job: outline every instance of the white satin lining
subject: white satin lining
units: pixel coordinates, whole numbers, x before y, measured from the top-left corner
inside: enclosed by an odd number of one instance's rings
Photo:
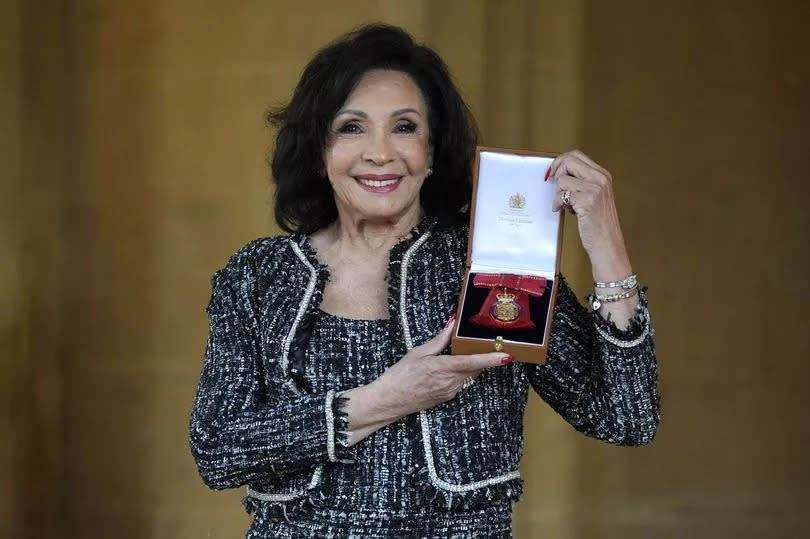
[[[554,159],[549,157],[482,151],[480,155],[474,225],[470,263],[472,272],[507,272],[553,278],[555,273],[559,222],[559,214],[552,211],[552,204],[556,194],[556,183],[543,181],[545,174]]]

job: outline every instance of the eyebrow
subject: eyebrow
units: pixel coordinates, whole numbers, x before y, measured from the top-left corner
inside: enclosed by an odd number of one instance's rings
[[[345,114],[350,114],[358,116],[363,118],[367,118],[368,116],[366,113],[360,110],[352,109],[345,109],[338,111],[337,116]],[[393,111],[390,116],[392,117],[400,115],[406,113],[411,112],[421,116],[421,114],[416,109],[410,108],[404,108]]]

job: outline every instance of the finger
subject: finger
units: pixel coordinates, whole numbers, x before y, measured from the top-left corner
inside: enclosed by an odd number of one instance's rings
[[[559,168],[560,164],[563,160],[567,158],[567,153],[563,154],[559,154],[551,163],[547,171],[546,180],[552,180],[556,178],[557,171]]]
[[[598,175],[603,175],[601,170],[598,170],[576,156],[569,154],[565,154],[553,167],[551,175],[555,178],[565,175],[573,176],[582,179],[590,179],[594,178]]]
[[[469,375],[471,372],[478,371],[488,368],[502,366],[514,360],[509,354],[494,352],[493,353],[466,355],[455,355],[447,356],[447,360],[446,365],[453,371],[462,374]]]
[[[570,154],[578,158],[582,161],[594,168],[601,171],[605,172],[605,169],[598,164],[585,154],[585,153],[578,149],[570,151]]]
[[[579,178],[574,176],[568,175],[562,175],[556,178],[557,188],[558,186],[558,193],[567,190],[574,192],[578,192],[583,190],[584,186],[584,182]]]
[[[480,370],[476,370],[470,373],[469,374],[467,378],[470,378],[474,380],[478,378],[484,371],[484,369]]]
[[[559,155],[554,159],[550,165],[548,170],[546,179],[552,179],[556,177],[556,172],[558,168],[561,161],[567,158],[568,153],[564,153]]]
[[[562,207],[563,206],[561,198],[561,194],[558,190],[555,197],[552,202],[552,211],[555,212],[559,212]]]
[[[567,211],[573,214],[577,213],[574,207],[574,197],[573,193],[569,196],[570,201],[570,205],[563,204],[562,199],[562,194],[558,192],[555,198],[552,202],[552,211],[557,212],[562,209]]]
[[[564,205],[562,201],[562,196],[563,192],[568,191],[570,192],[570,203],[569,207],[573,207],[573,204],[576,193],[582,191],[582,181],[574,177],[565,175],[556,179],[558,188],[555,197],[552,202],[552,211],[556,212],[560,210]]]
[[[450,344],[456,317],[454,312],[440,333],[431,339],[419,346],[414,348],[421,355],[437,355],[447,348]]]
[[[464,377],[459,379],[458,390],[462,390],[469,381],[473,381],[477,379],[485,370],[476,370],[474,371],[461,374],[459,375]]]

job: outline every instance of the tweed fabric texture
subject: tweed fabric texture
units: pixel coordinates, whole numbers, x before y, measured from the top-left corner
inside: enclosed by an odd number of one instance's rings
[[[437,334],[456,307],[466,256],[467,227],[438,227],[426,220],[389,253],[389,320],[351,321],[318,310],[329,270],[318,262],[305,235],[258,239],[237,252],[226,267],[215,275],[209,307],[210,329],[202,375],[191,417],[190,444],[201,475],[208,486],[219,489],[247,485],[246,507],[255,517],[248,537],[435,537],[509,536],[511,507],[521,496],[519,465],[523,450],[522,418],[530,386],[579,432],[614,444],[639,445],[651,441],[659,420],[657,371],[645,292],[631,326],[623,331],[582,307],[562,278],[551,330],[547,365],[512,364],[486,371],[455,398],[424,413],[411,415],[375,433],[349,450],[346,446],[346,420],[339,393],[377,378],[409,350]],[[637,347],[619,347],[602,335],[625,342],[641,338]]]

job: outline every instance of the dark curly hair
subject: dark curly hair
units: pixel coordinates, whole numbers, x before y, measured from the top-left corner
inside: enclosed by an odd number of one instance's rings
[[[305,69],[289,104],[268,113],[268,122],[278,130],[270,167],[275,181],[275,218],[279,226],[287,232],[311,233],[333,223],[338,216],[331,185],[324,175],[324,155],[333,119],[364,74],[373,69],[387,69],[407,73],[420,89],[427,103],[433,174],[421,187],[420,200],[425,215],[445,224],[465,218],[471,197],[472,169],[478,135],[472,115],[452,81],[446,65],[435,51],[425,46],[416,44],[411,36],[401,28],[381,23],[362,27],[338,39],[318,52]]]

